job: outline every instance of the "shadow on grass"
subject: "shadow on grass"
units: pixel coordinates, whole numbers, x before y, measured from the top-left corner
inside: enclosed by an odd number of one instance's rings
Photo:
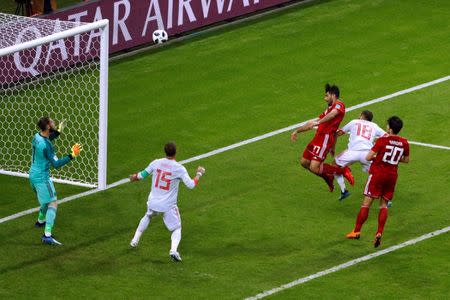
[[[91,247],[94,245],[103,243],[114,238],[120,235],[128,236],[130,232],[135,228],[124,228],[119,231],[114,232],[106,235],[102,235],[83,242],[73,246],[61,245],[63,246],[54,246],[50,245],[38,244],[34,241],[36,240],[31,241],[25,245],[28,249],[33,248],[41,250],[43,246],[44,247],[48,247],[49,252],[46,252],[47,255],[23,261],[16,264],[10,265],[0,268],[0,274],[4,275],[4,274],[34,266],[34,265],[48,261],[54,260],[54,259],[68,255],[77,251],[84,248]],[[109,262],[114,261],[119,257],[129,254],[133,249],[125,249],[125,248],[115,256],[111,258],[111,256],[107,257]],[[104,270],[103,268],[97,268],[93,271]],[[107,265],[103,261],[102,264]],[[30,229],[26,229],[27,232]],[[128,245],[126,242],[124,245]],[[22,246],[25,244],[21,243]],[[16,261],[12,261],[13,263]]]

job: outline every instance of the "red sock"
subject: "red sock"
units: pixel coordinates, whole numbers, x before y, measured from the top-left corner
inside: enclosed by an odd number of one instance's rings
[[[367,206],[362,206],[357,217],[354,232],[360,232],[361,230],[362,225],[364,224],[368,217],[369,213],[369,207]]]
[[[385,224],[387,220],[388,214],[388,208],[384,207],[383,207],[379,209],[378,222],[378,226],[377,235],[378,233],[382,234],[384,229]]]
[[[333,175],[335,174],[342,175],[344,172],[344,168],[343,168],[336,166],[324,163],[323,163],[321,167],[322,173],[323,174],[329,174]]]

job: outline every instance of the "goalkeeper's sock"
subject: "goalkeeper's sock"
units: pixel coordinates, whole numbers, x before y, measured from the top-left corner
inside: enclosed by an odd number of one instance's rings
[[[179,244],[181,240],[181,228],[178,228],[172,232],[171,239],[171,251],[177,252],[177,249]]]
[[[45,204],[41,205],[39,212],[38,218],[38,222],[41,223],[41,224],[45,222],[46,218],[47,208],[48,210],[48,204]]]
[[[138,242],[143,232],[147,229],[149,224],[151,220],[151,218],[150,216],[146,214],[140,221],[140,222],[133,238],[134,243],[135,242]]]
[[[53,206],[48,206],[47,212],[46,215],[46,221],[45,231],[44,233],[46,237],[51,236],[51,234],[54,223],[56,216],[57,208]]]

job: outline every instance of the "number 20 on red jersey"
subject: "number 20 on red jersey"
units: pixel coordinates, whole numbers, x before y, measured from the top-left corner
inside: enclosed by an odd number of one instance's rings
[[[404,152],[404,148],[394,146],[390,145],[387,145],[385,146],[388,151],[384,153],[382,160],[384,162],[388,163],[392,165],[398,165],[401,158]]]

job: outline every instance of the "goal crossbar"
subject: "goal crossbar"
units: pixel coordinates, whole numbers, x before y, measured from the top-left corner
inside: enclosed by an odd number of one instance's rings
[[[76,35],[84,33],[101,28],[107,28],[109,22],[108,18],[91,23],[85,24],[69,29],[59,32],[54,33],[50,35],[42,37],[29,41],[19,44],[14,45],[1,49],[0,50],[0,57],[11,54],[17,52],[22,51],[36,47],[40,45],[46,44],[50,43]]]

